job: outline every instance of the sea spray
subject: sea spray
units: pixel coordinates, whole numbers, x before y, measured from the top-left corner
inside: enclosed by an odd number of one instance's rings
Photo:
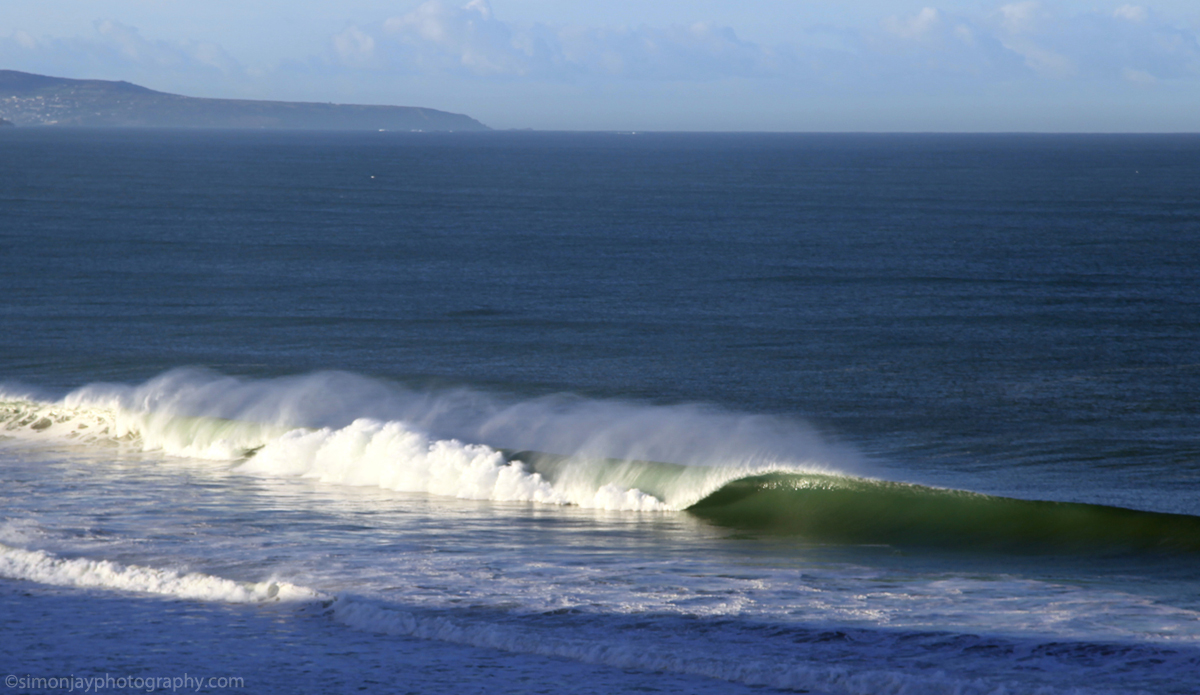
[[[338,371],[264,380],[244,380],[199,369],[174,369],[140,385],[90,384],[54,403],[9,399],[5,419],[10,430],[38,435],[43,411],[54,411],[50,421],[64,425],[51,434],[80,437],[76,419],[91,418],[90,437],[105,436],[171,455],[234,462],[240,472],[256,475],[309,477],[326,482],[466,498],[578,505],[591,508],[648,511],[686,508],[735,478],[781,470],[831,472],[857,462],[851,451],[827,444],[805,424],[772,417],[740,415],[701,405],[656,406],[558,396],[522,400],[464,389],[419,391]],[[516,447],[526,451],[522,456],[509,455]]]
[[[255,423],[278,430],[342,428],[359,419],[402,422],[437,439],[453,439],[513,450],[534,450],[576,457],[660,461],[691,465],[742,465],[756,468],[770,462],[806,466],[813,471],[865,473],[868,465],[852,448],[831,443],[804,421],[776,416],[735,413],[704,404],[649,405],[560,394],[525,399],[464,388],[421,390],[343,372],[324,372],[271,379],[239,379],[196,368],[173,369],[140,385],[91,384],[66,395],[61,404],[71,408],[91,407],[171,417],[199,417]]]

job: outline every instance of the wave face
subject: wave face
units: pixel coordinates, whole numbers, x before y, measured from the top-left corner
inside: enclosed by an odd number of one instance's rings
[[[858,478],[780,472],[747,477],[729,483],[689,508],[690,512],[721,525],[778,534],[796,535],[819,541],[841,543],[882,543],[902,545],[1013,550],[1040,552],[1081,551],[1200,551],[1200,518],[1184,515],[1157,513],[1090,504],[1022,500],[908,484]]]
[[[1020,500],[851,475],[863,463],[851,451],[829,445],[804,425],[771,418],[743,416],[695,406],[658,407],[563,397],[511,401],[473,391],[417,392],[348,374],[328,373],[273,380],[241,380],[197,370],[175,370],[139,386],[93,384],[55,401],[0,394],[0,426],[11,436],[73,441],[88,445],[120,446],[229,463],[240,474],[271,477],[303,477],[329,483],[470,499],[567,505],[606,510],[685,511],[719,526],[759,533],[790,535],[820,543],[982,548],[1027,552],[1062,551],[1200,551],[1200,518],[1087,504]]]

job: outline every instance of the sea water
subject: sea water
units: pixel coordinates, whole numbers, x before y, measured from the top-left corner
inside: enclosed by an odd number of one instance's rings
[[[10,692],[91,688],[268,692],[763,692],[763,688],[824,693],[1192,693],[1200,684],[1200,138],[1194,136],[643,134],[578,133],[370,134],[14,129],[0,136],[0,660]]]

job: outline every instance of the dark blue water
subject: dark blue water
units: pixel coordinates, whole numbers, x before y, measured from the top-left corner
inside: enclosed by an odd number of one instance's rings
[[[857,135],[521,133],[465,134],[202,132],[9,129],[0,138],[0,592],[17,638],[0,644],[0,670],[46,677],[128,668],[147,675],[242,676],[253,692],[290,693],[307,682],[428,692],[575,688],[579,692],[738,692],[762,686],[825,693],[1192,692],[1200,659],[1196,578],[1200,464],[1200,136]],[[962,490],[1035,500],[1096,503],[1193,517],[977,497]],[[165,625],[187,618],[190,641],[164,648]]]
[[[1082,475],[1095,468],[1144,469],[1189,491],[1156,506],[1181,511],[1200,481],[1200,140],[1194,136],[563,134],[341,134],[14,130],[0,140],[1,376],[44,387],[74,387],[92,380],[138,381],[180,365],[203,365],[231,375],[265,376],[338,369],[415,384],[464,384],[527,395],[562,392],[663,403],[704,402],[742,411],[805,417],[836,437],[910,467],[992,469],[1053,464]]]

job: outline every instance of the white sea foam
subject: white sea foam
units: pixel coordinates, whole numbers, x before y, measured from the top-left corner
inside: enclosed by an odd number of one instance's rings
[[[42,531],[35,522],[29,519],[18,518],[16,519],[6,519],[0,523],[0,544],[26,545],[42,536]]]
[[[698,406],[645,406],[559,396],[517,402],[468,390],[418,392],[348,374],[326,373],[271,380],[241,380],[190,368],[170,371],[139,386],[92,384],[51,403],[0,392],[0,424],[10,434],[132,446],[176,456],[234,462],[242,473],[264,476],[302,476],[327,482],[464,498],[579,505],[588,508],[647,511],[686,508],[732,479],[780,470],[832,472],[855,462],[852,454],[826,444],[804,425],[768,417],[740,416]],[[568,464],[555,466],[553,477],[508,458],[496,446],[566,454]],[[673,462],[676,467],[650,475],[635,462],[613,464],[614,459]]]
[[[150,594],[200,602],[239,603],[283,602],[316,606],[337,622],[356,630],[537,655],[626,669],[694,675],[748,685],[851,695],[920,693],[934,695],[1000,695],[1019,691],[1047,695],[1096,693],[1104,691],[998,682],[990,678],[960,678],[940,671],[848,668],[799,654],[749,654],[735,644],[727,644],[724,651],[699,648],[694,640],[705,636],[675,635],[627,635],[609,630],[590,631],[570,636],[544,634],[538,626],[526,620],[475,618],[439,611],[432,611],[346,594],[334,596],[281,580],[241,582],[206,574],[84,558],[63,558],[44,551],[22,549],[0,544],[0,577],[74,588]],[[858,650],[881,649],[881,662],[890,646],[886,633],[880,633],[884,644],[859,644]]]
[[[64,559],[41,550],[27,550],[0,544],[0,576],[58,586],[147,593],[192,600],[243,603],[271,601],[313,601],[321,598],[317,592],[282,581],[241,582],[199,573],[186,573],[173,570],[122,564],[106,560],[95,560],[82,558]]]
[[[117,414],[104,408],[76,407],[18,398],[0,391],[0,427],[7,436],[33,436],[64,440],[76,440],[83,443],[102,444],[115,444],[124,439],[129,440],[128,433],[117,425]]]
[[[627,669],[685,674],[756,686],[850,695],[921,693],[935,695],[1004,695],[1017,692],[1050,695],[1081,695],[1108,691],[1069,685],[1068,672],[1087,672],[1095,668],[1086,653],[1072,666],[1057,661],[1052,653],[1038,656],[1040,642],[995,644],[992,638],[963,635],[957,642],[946,635],[897,631],[854,630],[848,642],[859,659],[852,668],[835,663],[845,648],[836,640],[827,644],[819,635],[780,647],[755,630],[743,635],[739,626],[709,625],[707,631],[667,626],[660,615],[655,621],[658,628],[645,634],[587,622],[556,624],[517,614],[432,610],[349,594],[331,595],[282,580],[243,582],[206,574],[84,558],[64,558],[44,551],[23,549],[0,544],[0,577],[73,588],[141,593],[202,602],[235,603],[284,602],[313,607],[344,626],[367,632],[406,636]],[[978,659],[1008,649],[1028,660],[1032,669],[1062,671],[1056,685],[1013,681],[989,672],[993,664],[977,661],[982,674],[963,676],[934,669],[906,667],[897,654],[914,651],[922,662],[939,654],[948,659]],[[1164,660],[1161,668],[1186,669],[1189,661],[1147,648],[1111,658],[1135,660],[1152,658]],[[863,668],[861,659],[877,653],[879,667]],[[975,645],[983,647],[982,657],[970,656]]]
[[[607,487],[574,495],[556,488],[538,474],[526,471],[520,463],[508,463],[500,452],[485,446],[464,444],[456,440],[435,440],[400,423],[360,419],[341,429],[295,430],[269,442],[251,459],[238,468],[244,472],[268,475],[297,475],[319,479],[324,482],[420,492],[470,499],[486,499],[502,501],[529,501],[556,504],[576,504],[589,507],[635,509],[654,509],[662,507],[654,498],[634,490],[615,490]]]

